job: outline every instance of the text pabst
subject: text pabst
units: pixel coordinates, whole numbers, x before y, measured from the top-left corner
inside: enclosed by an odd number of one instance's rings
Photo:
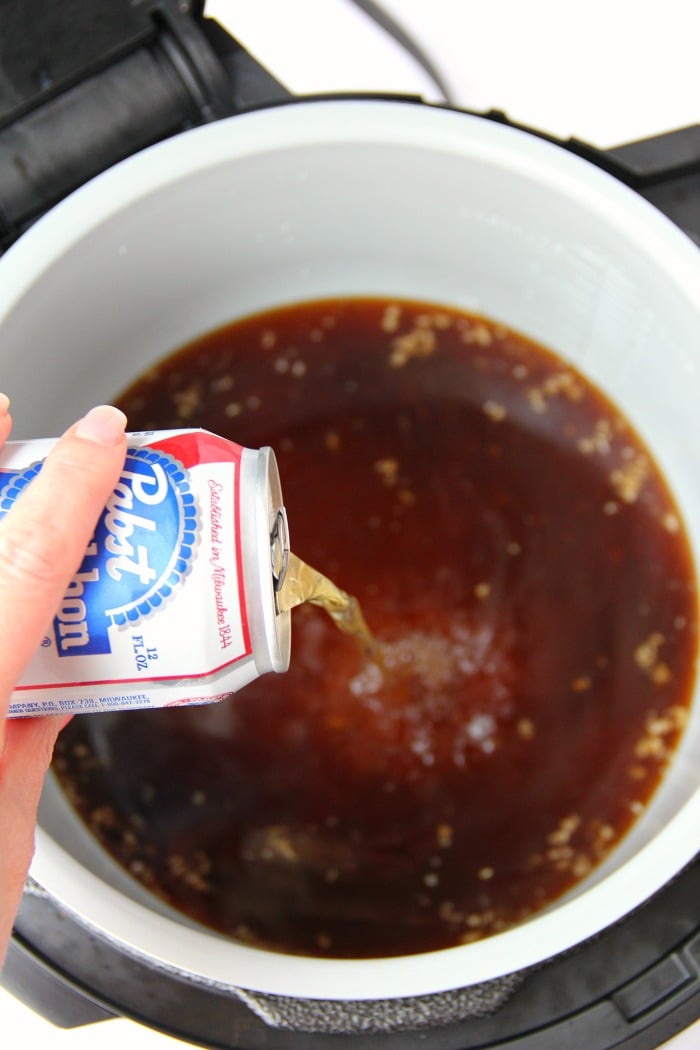
[[[147,473],[125,470],[107,503],[101,524],[106,532],[104,539],[104,554],[101,558],[97,541],[94,537],[87,549],[81,570],[72,578],[56,615],[56,639],[60,655],[66,655],[71,650],[79,650],[90,644],[90,636],[87,605],[84,599],[86,584],[99,583],[102,569],[116,582],[121,582],[125,576],[133,576],[143,587],[156,579],[156,570],[150,567],[148,546],[138,542],[138,530],[155,534],[157,526],[155,520],[133,512],[134,498],[144,506],[160,505],[167,496],[169,486],[165,470],[158,464],[148,464]],[[91,569],[84,566],[91,557],[98,561]]]

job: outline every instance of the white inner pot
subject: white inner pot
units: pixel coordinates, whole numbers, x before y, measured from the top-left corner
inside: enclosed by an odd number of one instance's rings
[[[33,227],[0,262],[0,356],[3,388],[12,395],[17,437],[53,436],[94,403],[108,400],[157,359],[191,338],[237,317],[282,303],[335,295],[369,294],[412,297],[481,312],[542,342],[578,367],[615,401],[644,437],[673,490],[697,555],[700,544],[700,475],[697,452],[697,412],[700,401],[700,251],[653,208],[604,174],[555,146],[485,120],[410,103],[347,100],[306,102],[245,115],[187,133],[136,156],[89,183]],[[528,967],[596,933],[648,899],[700,850],[700,700],[696,699],[679,752],[647,812],[604,864],[556,905],[518,927],[475,944],[417,956],[366,961],[309,959],[251,949],[197,928],[151,899],[94,844],[51,782],[44,794],[32,874],[68,910],[138,954],[204,980],[287,996],[347,1000],[415,996],[463,987]]]

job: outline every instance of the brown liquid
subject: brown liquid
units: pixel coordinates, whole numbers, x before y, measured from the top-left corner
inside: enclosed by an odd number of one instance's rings
[[[54,767],[86,823],[127,870],[175,907],[210,927],[250,943],[302,953],[365,957],[415,952],[476,940],[523,920],[556,899],[604,858],[643,811],[674,752],[687,713],[697,650],[696,594],[691,556],[674,504],[647,451],[614,407],[569,367],[526,339],[477,317],[423,304],[359,301],[307,304],[255,317],[207,336],[149,373],[120,399],[133,429],[200,425],[252,447],[271,443],[278,457],[295,550],[358,598],[381,650],[377,661],[306,602],[293,612],[292,664],[286,675],[263,676],[227,702],[198,708],[78,717],[61,736]]]
[[[290,553],[284,579],[277,596],[277,606],[280,612],[288,611],[305,602],[319,606],[327,613],[340,631],[355,638],[370,657],[378,652],[378,646],[366,623],[359,603],[356,598],[343,591],[319,572],[306,564],[294,554]]]

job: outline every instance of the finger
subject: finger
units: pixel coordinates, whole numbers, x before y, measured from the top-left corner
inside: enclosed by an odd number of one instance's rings
[[[0,857],[2,861],[2,876],[0,880],[0,970],[2,966],[3,951],[8,941],[34,851],[34,835],[39,799],[57,735],[66,719],[61,716],[50,716],[41,718],[12,720],[6,728],[6,739],[0,767]]]
[[[125,457],[125,415],[110,406],[99,406],[67,431],[51,451],[40,472],[0,524],[0,726],[6,712],[10,694],[25,667],[38,647],[72,577],[79,567],[94,531],[98,518],[117,482]]]
[[[0,448],[4,444],[8,437],[12,426],[12,420],[9,412],[10,400],[6,394],[0,392]]]

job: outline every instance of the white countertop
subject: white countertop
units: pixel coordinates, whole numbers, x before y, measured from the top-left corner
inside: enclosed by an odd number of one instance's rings
[[[440,72],[452,104],[475,110],[502,109],[511,119],[565,138],[575,136],[599,147],[609,147],[700,122],[700,98],[697,79],[697,48],[700,37],[700,5],[691,0],[591,0],[576,6],[555,0],[384,0],[381,5],[420,46]],[[208,0],[206,12],[223,24],[280,80],[295,93],[353,90],[393,91],[420,95],[430,101],[440,101],[444,96],[420,66],[348,0]],[[0,988],[0,1021],[3,1030],[28,1044],[34,1037],[44,1050],[75,1050],[97,1047],[101,1050],[160,1050],[185,1044],[123,1019],[66,1031],[54,1028]],[[700,1021],[665,1045],[663,1050],[699,1050]]]

